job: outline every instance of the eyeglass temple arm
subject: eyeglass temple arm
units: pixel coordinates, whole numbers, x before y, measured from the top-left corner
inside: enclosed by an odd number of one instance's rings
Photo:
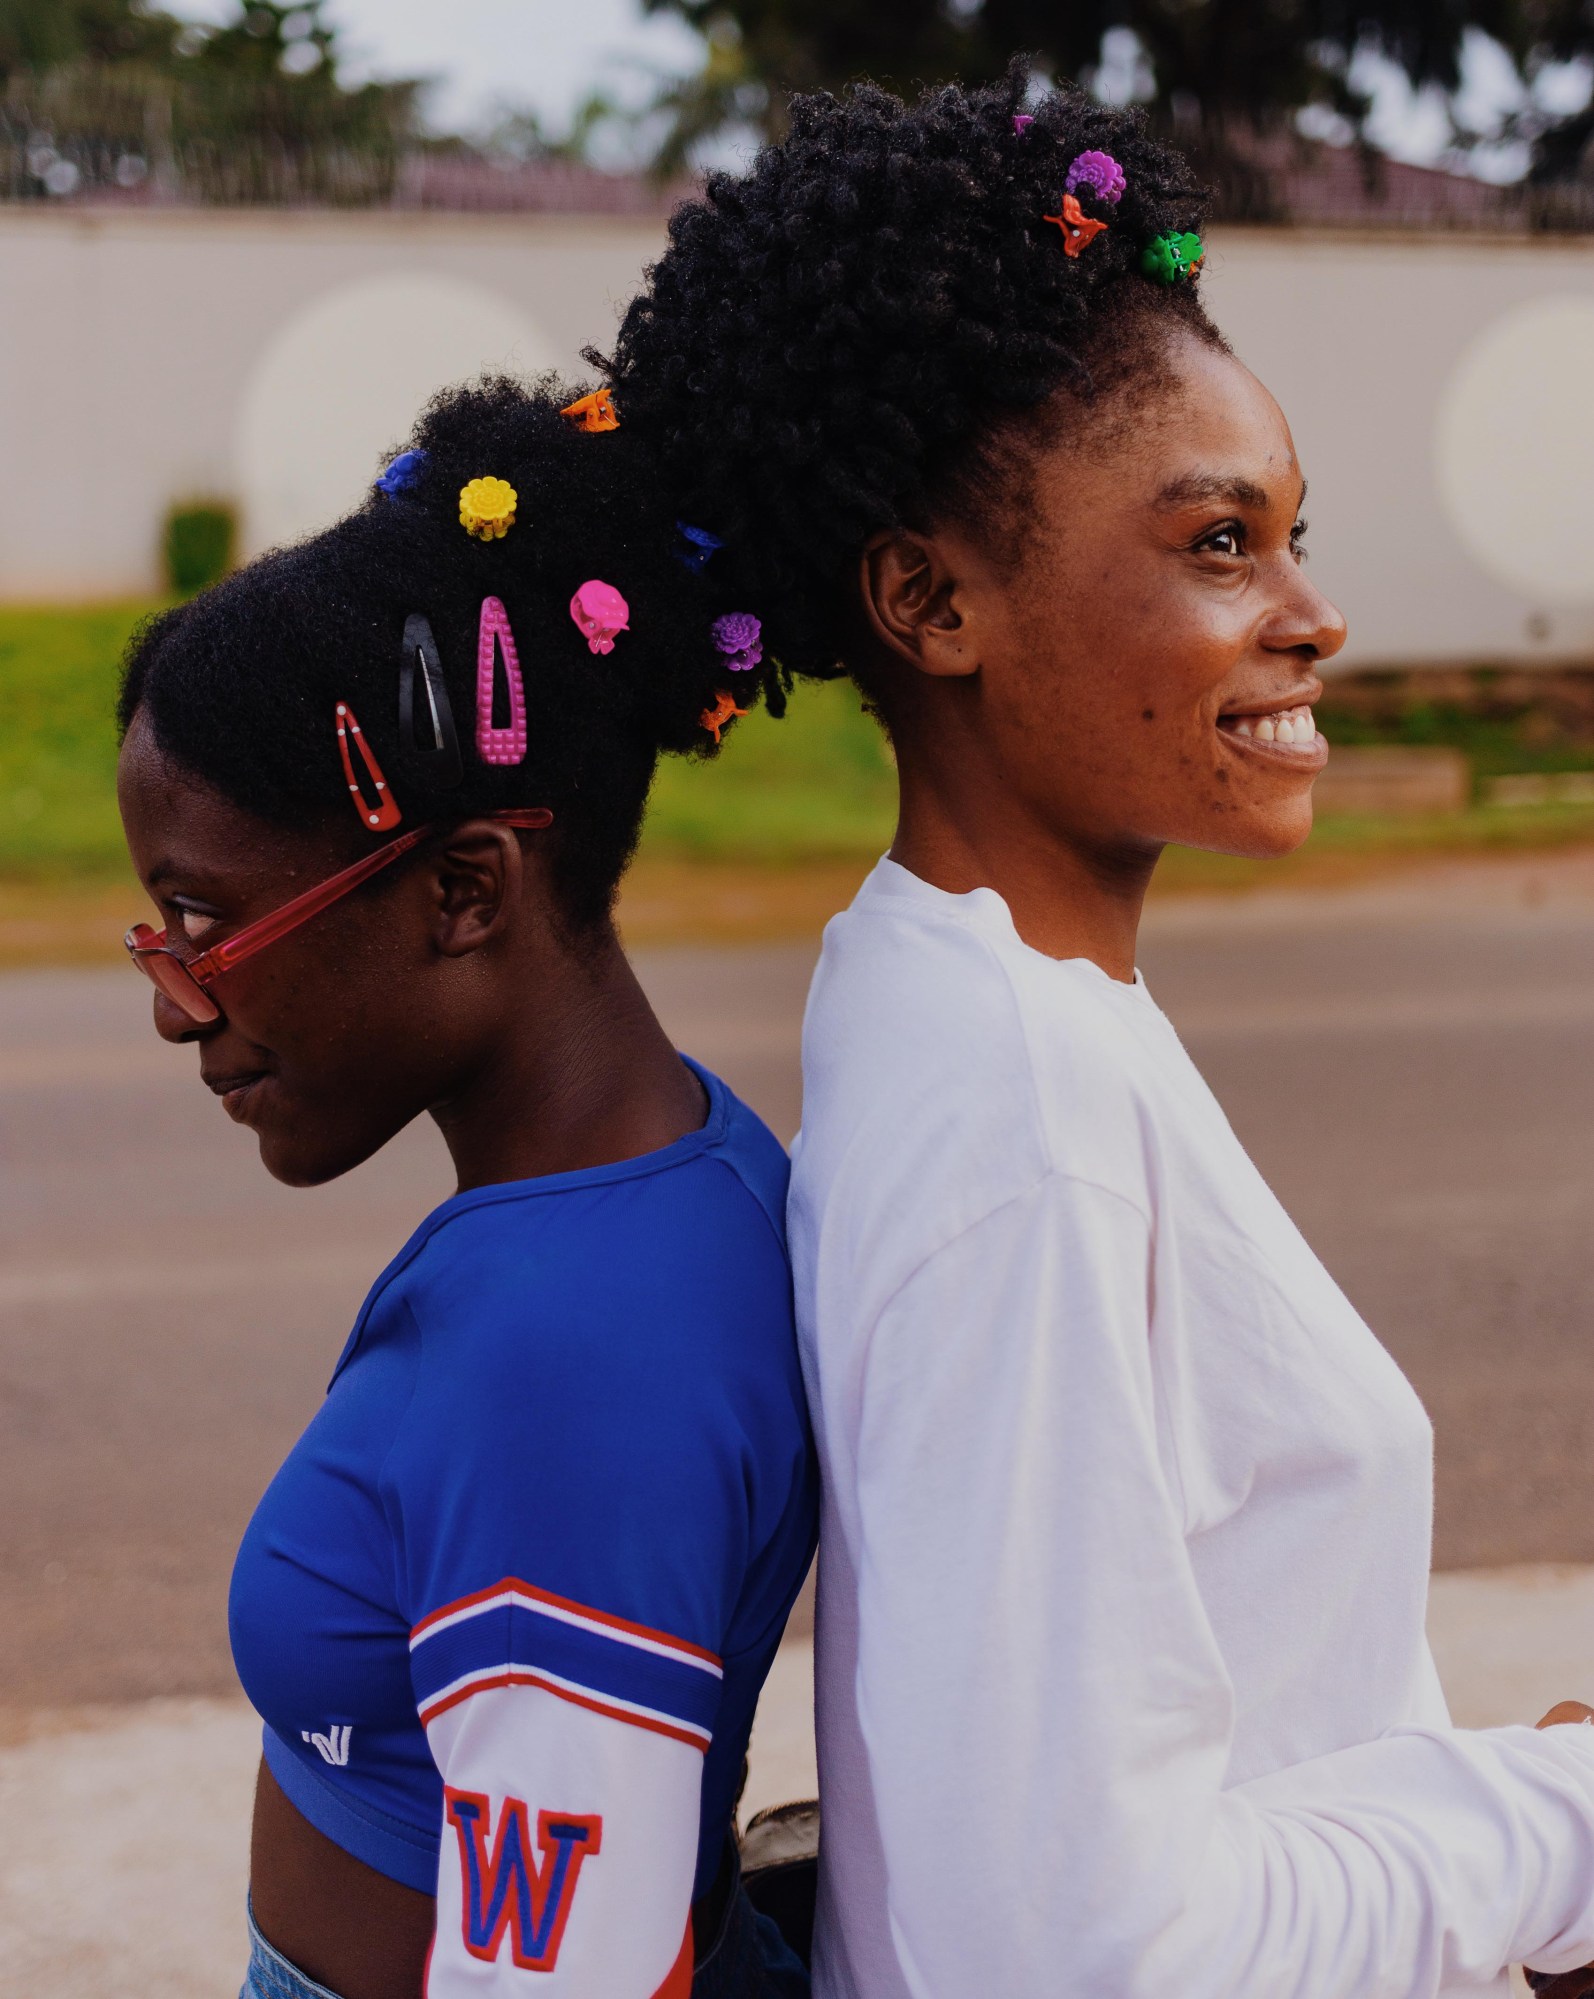
[[[189,974],[201,985],[282,938],[413,849],[436,829],[428,825],[414,828],[298,896],[188,963]],[[541,829],[552,823],[552,813],[546,808],[514,808],[484,815],[496,822],[526,829]]]

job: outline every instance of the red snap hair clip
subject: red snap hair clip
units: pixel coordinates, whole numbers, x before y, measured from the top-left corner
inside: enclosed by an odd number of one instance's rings
[[[335,711],[336,729],[341,759],[350,795],[363,824],[373,832],[388,831],[399,825],[402,815],[352,710],[346,703],[338,702]],[[351,737],[363,765],[368,781],[375,788],[376,804],[374,808],[363,793],[356,777],[350,746]]]

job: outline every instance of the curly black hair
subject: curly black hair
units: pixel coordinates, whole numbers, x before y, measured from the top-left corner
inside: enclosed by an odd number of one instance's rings
[[[727,540],[741,586],[762,613],[785,678],[842,672],[846,624],[840,583],[866,538],[879,529],[959,517],[1017,545],[1022,539],[1026,443],[1049,438],[1112,394],[1154,386],[1173,326],[1222,346],[1189,278],[1163,286],[1140,269],[1149,240],[1199,228],[1206,197],[1177,153],[1148,136],[1143,117],[1063,87],[1027,103],[1031,69],[1022,59],[989,88],[940,87],[911,107],[872,85],[794,100],[788,137],[761,151],[747,175],[713,174],[702,198],[675,211],[668,248],[624,318],[613,356],[587,354],[605,373],[627,424],[647,434],[681,490],[680,503]],[[1127,180],[1116,205],[1079,190],[1082,213],[1109,226],[1073,256],[1056,222],[1070,161],[1086,150],[1110,153]]]
[[[376,488],[354,514],[299,544],[267,554],[191,602],[157,615],[133,640],[118,703],[123,732],[142,710],[162,750],[247,810],[279,824],[327,819],[336,838],[362,839],[342,771],[333,713],[340,700],[352,708],[409,824],[450,821],[508,806],[552,807],[550,868],[562,912],[576,931],[604,920],[633,847],[660,752],[713,753],[718,739],[700,720],[726,690],[743,709],[770,668],[733,669],[710,635],[717,617],[754,608],[730,593],[717,556],[692,567],[655,456],[640,428],[589,434],[558,413],[576,391],[549,377],[530,387],[499,377],[439,395],[423,415],[410,442],[423,456],[408,487],[393,494]],[[464,781],[442,789],[430,764],[401,748],[398,703],[405,620],[417,612],[430,621],[463,753]],[[479,617],[486,596],[505,604],[523,671],[529,742],[523,763],[486,765],[474,751]],[[607,654],[595,655],[569,613],[572,594],[590,578],[613,584],[629,604],[629,625]],[[516,523],[501,540],[475,540],[459,523],[461,488],[475,476],[504,477],[517,491]]]

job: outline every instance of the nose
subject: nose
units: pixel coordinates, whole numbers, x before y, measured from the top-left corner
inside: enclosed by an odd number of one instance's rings
[[[153,1001],[153,1022],[156,1032],[162,1040],[175,1045],[179,1045],[208,1038],[225,1024],[222,1018],[206,1023],[196,1022],[173,1001],[157,989]]]
[[[1316,662],[1325,661],[1339,652],[1347,640],[1347,623],[1339,608],[1317,588],[1298,565],[1291,560],[1284,591],[1263,632],[1263,643],[1271,650],[1296,653]]]

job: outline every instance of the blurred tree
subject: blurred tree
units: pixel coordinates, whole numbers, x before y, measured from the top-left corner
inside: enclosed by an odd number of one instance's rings
[[[1131,93],[1148,99],[1155,115],[1178,122],[1262,126],[1315,104],[1342,115],[1360,132],[1371,106],[1351,80],[1351,60],[1363,51],[1394,62],[1414,87],[1434,86],[1452,98],[1460,85],[1464,34],[1473,29],[1491,36],[1510,57],[1526,95],[1546,62],[1594,58],[1594,7],[1586,0],[1214,0],[874,0],[865,8],[850,0],[643,0],[648,12],[675,12],[704,34],[708,52],[699,74],[667,89],[659,103],[671,118],[660,164],[674,168],[699,139],[748,122],[771,136],[781,131],[786,94],[869,76],[897,90],[954,77],[977,81],[1000,73],[1013,51],[1031,52],[1044,70],[1102,88],[1105,38],[1115,29],[1133,31],[1145,73]],[[1575,121],[1540,115],[1529,132],[1539,166],[1564,161],[1555,136]]]
[[[337,38],[324,13],[324,0],[241,0],[234,17],[216,27],[181,22],[142,0],[0,0],[0,194],[18,198],[63,197],[109,184],[128,190],[148,183],[170,194],[223,202],[296,201],[362,202],[390,197],[405,154],[419,142],[418,81],[344,85],[337,74]]]
[[[159,62],[170,58],[181,31],[181,24],[170,15],[141,4],[141,0],[0,0],[0,79],[21,67],[40,69],[78,60]]]

